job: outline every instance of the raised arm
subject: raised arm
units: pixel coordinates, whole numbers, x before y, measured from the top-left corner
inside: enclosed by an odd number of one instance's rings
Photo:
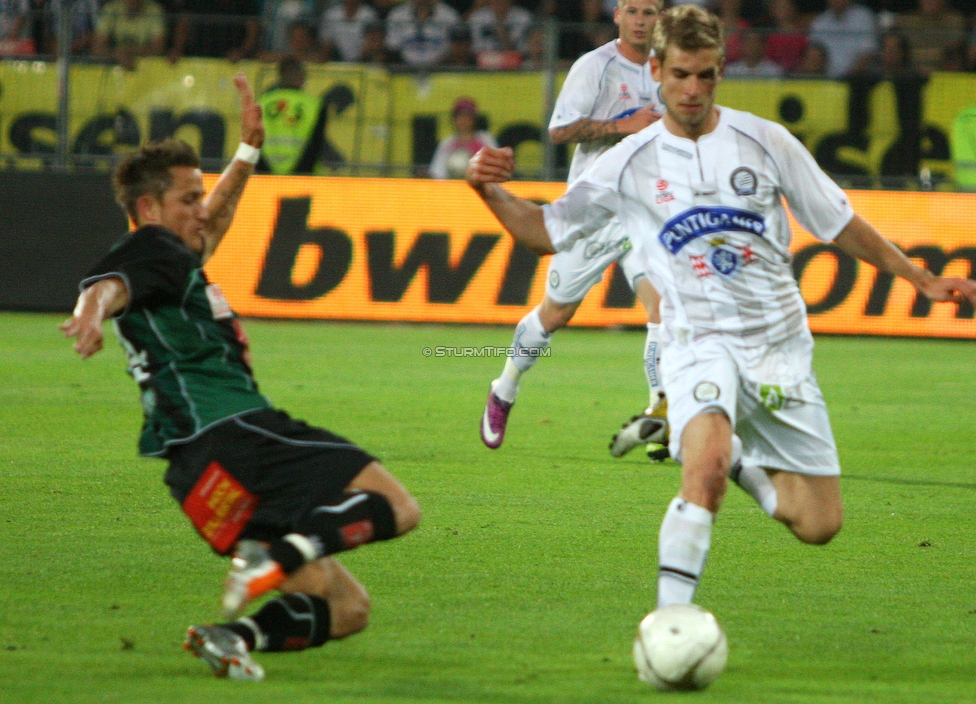
[[[976,307],[976,281],[955,277],[941,277],[912,263],[895,245],[885,238],[869,223],[856,214],[836,239],[836,243],[843,251],[880,269],[908,280],[919,292],[934,301],[944,301],[960,303],[966,300]]]
[[[260,105],[255,102],[253,93],[245,75],[240,71],[233,79],[240,98],[242,134],[242,145],[205,200],[209,218],[205,228],[205,249],[201,259],[205,262],[210,258],[231,225],[235,211],[248,179],[254,172],[259,150],[263,144],[265,133]]]
[[[129,299],[128,290],[123,280],[116,276],[98,280],[79,294],[72,316],[59,327],[67,337],[76,337],[74,349],[84,360],[103,349],[103,321],[125,309]]]
[[[512,149],[508,147],[498,149],[484,147],[470,160],[466,174],[466,180],[514,239],[537,254],[551,254],[555,251],[545,225],[542,209],[537,203],[515,196],[499,185],[510,180],[514,167],[514,158]]]
[[[584,118],[563,127],[549,129],[550,140],[556,144],[586,142],[604,140],[610,138],[620,138],[638,132],[661,118],[661,114],[647,106],[623,117],[600,120]]]

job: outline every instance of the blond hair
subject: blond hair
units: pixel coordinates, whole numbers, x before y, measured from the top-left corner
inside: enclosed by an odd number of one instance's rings
[[[718,51],[720,60],[724,60],[725,51],[722,24],[717,16],[693,4],[683,4],[668,9],[659,16],[652,33],[652,44],[655,54],[659,61],[664,62],[668,47],[673,46],[681,50],[690,52],[713,48]]]

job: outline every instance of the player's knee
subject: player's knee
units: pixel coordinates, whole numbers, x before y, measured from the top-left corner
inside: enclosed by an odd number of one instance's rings
[[[539,317],[541,322],[547,333],[551,333],[566,326],[572,319],[580,303],[558,303],[547,298],[544,302],[539,311]]]
[[[410,531],[419,525],[421,518],[421,510],[419,504],[412,495],[407,494],[394,502],[392,504],[396,527],[396,533],[398,536]]]
[[[830,542],[839,532],[842,526],[842,516],[822,516],[818,520],[796,523],[791,526],[792,531],[802,542],[813,545],[824,545]]]
[[[369,596],[365,589],[360,588],[343,594],[342,598],[330,600],[331,619],[331,628],[330,639],[337,640],[350,636],[360,632],[366,628],[368,624],[370,611],[370,601]]]

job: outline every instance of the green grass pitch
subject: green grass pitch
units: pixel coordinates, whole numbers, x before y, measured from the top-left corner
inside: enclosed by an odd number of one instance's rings
[[[657,527],[678,485],[677,465],[650,466],[638,452],[616,461],[606,452],[610,435],[645,402],[639,332],[568,330],[555,335],[552,352],[525,379],[504,446],[495,452],[481,446],[477,429],[489,381],[502,367],[502,359],[424,357],[423,347],[508,345],[510,328],[247,321],[258,379],[273,402],[297,416],[347,435],[374,453],[416,494],[425,512],[422,526],[404,538],[342,555],[373,595],[372,626],[354,638],[300,654],[257,655],[269,674],[263,684],[220,681],[180,648],[186,625],[215,619],[225,565],[199,540],[162,485],[163,461],[137,459],[134,447],[140,419],[135,389],[111,332],[101,355],[82,363],[56,330],[59,316],[0,313],[0,703],[317,702],[442,704],[593,704],[668,701],[801,703],[976,703],[976,520],[976,380],[973,342],[818,338],[816,366],[829,406],[844,468],[845,528],[828,547],[802,546],[733,486],[716,525],[711,555],[697,601],[717,614],[730,640],[727,671],[706,693],[658,695],[635,678],[629,649],[638,622],[654,603]]]

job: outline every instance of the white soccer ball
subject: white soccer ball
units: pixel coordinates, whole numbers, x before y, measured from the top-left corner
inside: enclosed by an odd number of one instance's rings
[[[718,678],[725,667],[728,649],[726,637],[714,615],[697,605],[673,605],[653,611],[641,621],[633,648],[634,662],[640,679],[663,691],[704,689]]]

